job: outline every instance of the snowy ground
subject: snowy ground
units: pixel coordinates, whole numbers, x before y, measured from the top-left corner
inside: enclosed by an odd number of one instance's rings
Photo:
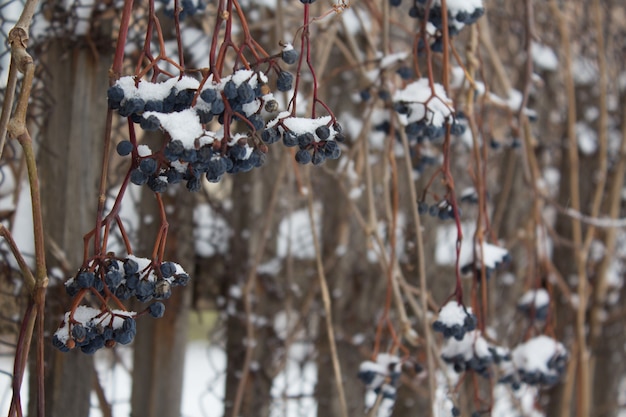
[[[222,349],[211,345],[206,341],[193,341],[187,345],[181,413],[181,417],[221,417],[223,412],[223,404],[222,400],[224,393],[226,356]],[[313,398],[305,396],[299,400],[281,400],[289,396],[301,394],[312,395],[316,379],[316,371],[314,363],[307,363],[302,369],[296,360],[303,350],[295,348],[291,359],[288,363],[286,371],[277,377],[271,393],[274,399],[271,417],[287,416],[292,417],[313,417],[317,413]],[[95,359],[101,383],[112,406],[114,417],[130,416],[130,403],[131,379],[128,371],[131,367],[132,352],[130,348],[117,349],[119,355],[116,363],[110,351],[103,349],[96,354]],[[13,361],[11,356],[0,356],[0,416],[7,415],[11,397],[10,376],[4,373],[12,369]],[[102,415],[97,404],[97,398],[92,395],[92,410],[89,417],[98,417]],[[22,390],[23,399],[28,395],[27,389]]]

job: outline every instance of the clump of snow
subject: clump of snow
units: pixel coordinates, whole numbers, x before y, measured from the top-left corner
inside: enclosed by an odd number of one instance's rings
[[[80,324],[86,327],[93,327],[99,324],[112,327],[114,329],[121,328],[126,317],[134,317],[137,313],[133,311],[114,310],[104,311],[83,305],[79,305],[75,310],[73,314],[70,312],[65,312],[63,323],[54,334],[61,342],[66,343],[70,337],[70,325]]]
[[[583,122],[578,122],[575,126],[577,141],[579,150],[585,155],[593,155],[597,151],[598,147],[598,139],[597,134],[587,123]]]
[[[544,70],[549,71],[556,71],[558,68],[558,58],[556,54],[553,49],[546,45],[536,42],[532,42],[531,47],[531,53],[534,64],[538,67]]]
[[[471,314],[471,308],[466,308],[458,304],[454,299],[442,307],[440,311],[438,316],[438,320],[445,325],[451,327],[455,325],[463,325],[466,318],[468,314]]]
[[[201,137],[204,132],[198,116],[195,110],[190,108],[180,112],[172,113],[145,112],[143,117],[148,117],[152,115],[156,116],[159,120],[163,129],[169,134],[172,139],[181,141],[184,147],[188,149],[195,148],[195,140]]]
[[[518,301],[518,306],[529,306],[534,305],[534,308],[538,309],[548,305],[550,301],[549,293],[543,288],[537,289],[532,289],[526,292]]]
[[[414,122],[425,121],[430,124],[440,128],[454,112],[452,101],[447,96],[445,90],[441,84],[435,83],[432,90],[428,78],[423,78],[409,84],[403,89],[396,92],[393,97],[394,103],[400,103],[408,107],[408,113],[399,113],[399,119],[404,126]]]
[[[564,346],[556,340],[544,335],[541,335],[530,339],[524,343],[519,345],[513,350],[512,355],[513,363],[520,377],[521,381],[533,385],[553,385],[558,381],[565,369],[568,353]]]

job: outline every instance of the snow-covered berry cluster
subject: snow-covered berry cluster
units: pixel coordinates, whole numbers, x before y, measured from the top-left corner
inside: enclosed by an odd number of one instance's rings
[[[278,104],[270,90],[267,77],[260,71],[238,70],[232,76],[223,77],[218,83],[210,76],[204,84],[191,77],[173,78],[161,83],[137,81],[132,77],[121,77],[108,91],[109,106],[139,125],[144,131],[161,129],[169,135],[161,150],[153,151],[146,146],[123,141],[118,144],[117,151],[121,156],[132,155],[130,181],[137,185],[146,185],[156,192],[164,192],[170,184],[184,182],[190,191],[200,190],[203,175],[209,182],[218,182],[225,173],[246,172],[264,163],[267,146],[282,139],[285,146],[297,146],[301,149],[295,154],[298,162],[319,164],[328,159],[337,159],[342,152],[336,142],[343,140],[341,126],[329,116],[314,119],[294,117],[288,112],[281,112],[268,123],[265,117],[278,111]],[[293,77],[288,71],[279,71],[276,87],[281,91],[290,90]],[[283,47],[281,58],[288,63],[294,63],[299,54],[288,44]],[[216,130],[208,129],[209,123],[215,119],[220,127]],[[240,121],[240,132],[234,133],[234,121]]]
[[[501,382],[506,382],[518,387],[520,381],[528,385],[551,386],[557,383],[565,371],[568,355],[566,348],[559,342],[545,335],[541,335],[530,339],[524,343],[517,346],[512,352],[512,367],[506,368]]]
[[[546,289],[542,288],[528,290],[518,301],[517,308],[522,312],[529,317],[540,320],[544,320],[547,318],[549,310],[550,298],[549,294]]]
[[[484,8],[481,0],[446,0],[448,32],[452,36],[457,35],[464,26],[474,24],[484,13]],[[410,16],[421,20],[427,19],[428,28],[426,29],[432,34],[437,34],[437,46],[441,45],[441,33],[443,30],[443,14],[441,0],[434,0],[430,1],[424,0],[414,0],[414,4],[409,11]],[[438,48],[431,47],[434,51]],[[427,6],[430,2],[430,7]]]
[[[360,364],[358,376],[366,386],[367,390],[382,396],[381,409],[389,411],[386,414],[384,411],[382,415],[390,414],[396,399],[396,393],[402,369],[402,364],[399,357],[386,353],[381,353],[376,356],[376,361],[365,361]]]
[[[477,204],[479,200],[478,192],[477,191],[475,187],[468,187],[461,191],[459,198],[460,196],[460,201],[473,204]]]
[[[281,140],[286,147],[298,147],[295,157],[296,161],[301,164],[312,163],[316,165],[322,164],[326,159],[338,159],[342,152],[337,142],[343,142],[345,138],[340,124],[332,120],[331,116],[325,116],[315,119],[296,117],[292,117],[289,112],[283,112],[267,124],[267,128],[262,135],[263,141],[269,144]]]
[[[508,350],[498,346],[494,346],[487,342],[479,330],[473,330],[466,333],[461,339],[455,338],[447,340],[441,351],[441,356],[444,361],[452,365],[455,372],[460,373],[471,370],[485,377],[489,377],[489,367],[493,364],[498,364],[504,361],[511,361],[511,356]]]
[[[103,296],[114,295],[119,300],[125,300],[135,297],[141,302],[147,302],[153,299],[160,300],[170,298],[172,286],[185,286],[189,280],[189,276],[178,263],[170,262],[162,262],[157,268],[148,258],[140,258],[129,254],[128,257],[122,260],[111,259],[97,264],[87,269],[79,271],[76,276],[69,279],[65,282],[66,292],[72,297],[76,296],[82,289],[93,289]]]
[[[79,306],[72,312],[67,312],[59,329],[55,332],[52,339],[53,345],[61,351],[66,352],[78,346],[85,353],[92,354],[104,347],[111,347],[118,343],[127,344],[133,340],[136,334],[136,323],[135,319],[136,313],[120,310],[102,311],[98,309],[86,306]]]
[[[418,201],[418,212],[420,215],[429,214],[430,216],[439,218],[441,220],[453,220],[455,217],[455,208],[447,199],[443,199],[443,200],[431,205],[424,201]],[[457,207],[458,214],[461,215],[461,210]]]
[[[433,141],[443,138],[445,134],[445,124],[450,123],[451,134],[460,136],[465,130],[465,125],[455,120],[453,104],[448,98],[442,85],[434,83],[431,89],[431,84],[427,78],[422,78],[398,90],[393,97],[393,106],[405,131],[410,142],[419,143],[426,141]]]
[[[460,304],[455,300],[451,300],[443,306],[439,312],[438,318],[433,324],[433,328],[434,330],[443,334],[444,338],[448,339],[453,337],[457,340],[462,340],[467,332],[470,332],[476,329],[477,322],[477,318],[472,312],[471,308],[466,307]]]
[[[100,261],[94,261],[65,282],[66,293],[80,302],[88,294],[93,294],[103,307],[98,310],[83,306],[79,306],[66,314],[53,342],[56,347],[63,350],[79,347],[85,352],[92,353],[104,346],[112,346],[114,342],[106,343],[111,340],[123,344],[130,343],[134,335],[134,318],[137,314],[118,310],[110,310],[107,305],[109,300],[113,300],[117,303],[134,297],[141,302],[167,299],[171,296],[173,287],[186,285],[190,278],[180,265],[173,262],[154,263],[149,259],[130,255],[123,259],[108,258]],[[148,306],[145,312],[156,318],[163,317],[165,305],[159,301]],[[115,331],[119,328],[123,328],[125,337],[118,334],[123,330]],[[129,321],[129,324],[122,324],[121,319]]]
[[[486,279],[489,279],[496,269],[503,265],[508,264],[511,260],[511,256],[507,249],[483,241],[482,247],[477,243],[473,246],[468,240],[468,244],[462,245],[460,258],[461,270],[462,274],[470,274],[476,272],[478,277],[482,276],[483,258],[486,274]],[[475,251],[470,250],[474,247]]]

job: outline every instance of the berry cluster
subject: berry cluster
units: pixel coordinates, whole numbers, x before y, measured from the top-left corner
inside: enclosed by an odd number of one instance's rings
[[[445,127],[431,124],[424,118],[410,123],[404,127],[407,138],[411,143],[422,143],[426,141],[434,141],[441,140],[445,135]],[[467,126],[457,121],[453,120],[450,127],[451,134],[455,136],[461,136],[465,131]],[[396,111],[400,112],[405,111],[410,111],[410,107],[402,104],[399,104],[395,106]]]
[[[315,165],[320,165],[327,159],[337,159],[342,154],[338,143],[345,140],[341,125],[328,116],[313,119],[296,117],[292,117],[289,112],[283,112],[267,124],[267,128],[263,133],[262,138],[264,142],[270,144],[281,140],[286,147],[298,147],[295,156],[296,161],[301,164],[313,163]]]
[[[448,200],[444,199],[435,204],[430,205],[424,201],[418,201],[418,212],[420,215],[429,214],[430,216],[439,218],[441,220],[453,220],[455,217],[454,207]],[[458,215],[461,216],[461,211],[457,206]]]
[[[54,334],[52,340],[54,346],[64,353],[78,346],[85,353],[92,354],[104,347],[114,347],[117,343],[126,344],[131,342],[136,334],[135,312],[131,312],[119,310],[102,311],[91,307],[79,306],[72,312],[67,312],[60,327]]]
[[[336,159],[342,154],[337,142],[344,140],[341,126],[329,116],[313,119],[293,117],[287,111],[280,114],[267,124],[263,114],[276,112],[279,106],[267,84],[268,78],[261,72],[240,70],[218,82],[209,77],[202,87],[198,81],[190,77],[169,80],[162,83],[137,82],[131,77],[122,77],[108,91],[109,106],[122,116],[129,117],[144,130],[164,129],[169,135],[169,139],[160,150],[154,152],[144,145],[135,146],[129,140],[118,143],[117,151],[121,156],[132,155],[133,163],[129,180],[136,185],[146,185],[156,192],[164,192],[170,184],[185,182],[189,190],[196,191],[200,189],[203,175],[211,182],[218,182],[225,173],[245,172],[264,163],[267,146],[280,140],[287,146],[299,146],[295,159],[302,164],[312,162],[317,165],[328,159]],[[290,90],[293,77],[289,72],[279,71],[277,81],[278,90]],[[286,44],[280,56],[287,63],[296,62],[298,55],[291,45]],[[240,120],[247,130],[243,133],[231,133],[231,122]],[[216,131],[204,129],[214,118],[222,126]]]
[[[465,124],[457,123],[453,116],[454,110],[450,101],[447,97],[443,86],[435,83],[432,90],[428,78],[422,78],[409,84],[403,89],[396,92],[393,97],[393,107],[399,117],[409,140],[415,143],[421,143],[427,140],[432,141],[442,138],[445,133],[445,123],[450,123],[451,133],[458,136],[465,131]]]
[[[103,308],[99,310],[84,306],[80,306],[66,314],[61,326],[55,334],[54,345],[61,350],[65,351],[77,346],[87,353],[92,353],[105,346],[110,347],[117,343],[127,344],[133,339],[135,332],[134,317],[138,314],[116,310],[111,310],[106,306],[111,299],[117,303],[134,297],[141,302],[169,299],[173,287],[187,285],[189,276],[180,265],[173,262],[164,262],[155,265],[151,260],[130,255],[124,259],[108,258],[102,261],[94,262],[87,268],[80,270],[76,275],[65,282],[66,292],[72,297],[81,299],[91,292],[101,303]],[[156,318],[162,317],[166,308],[161,301],[150,304],[145,312]]]
[[[460,200],[461,202],[465,202],[473,204],[477,204],[479,200],[479,198],[477,190],[473,187],[466,187],[460,194]]]
[[[442,307],[440,311],[437,319],[433,324],[433,329],[438,332],[441,332],[446,339],[453,337],[460,342],[464,338],[466,333],[476,330],[477,320],[471,309],[459,304],[454,299]]]
[[[382,395],[383,399],[395,401],[397,386],[401,375],[402,365],[398,357],[390,354],[382,353],[377,355],[376,361],[365,361],[360,364],[358,376],[365,384],[368,390],[372,391],[377,395]]]
[[[484,8],[481,0],[469,0],[460,2],[448,2],[447,7],[447,15],[448,31],[451,36],[457,35],[464,26],[474,24],[484,13]],[[409,11],[409,16],[422,20],[427,18],[427,22],[433,27],[428,29],[437,35],[436,47],[430,47],[436,51],[441,51],[437,49],[441,44],[441,33],[443,30],[443,12],[440,0],[433,0],[427,10],[428,0],[414,0],[414,4]],[[394,2],[399,3],[399,0],[391,0],[393,6]]]
[[[260,147],[250,146],[249,141],[253,135],[258,135],[265,127],[265,120],[261,114],[263,110],[276,111],[277,104],[267,86],[267,78],[263,73],[246,70],[241,70],[217,83],[210,78],[201,89],[199,82],[192,78],[171,79],[163,83],[140,82],[136,85],[132,77],[123,77],[109,89],[109,105],[123,116],[129,117],[145,130],[164,129],[170,138],[159,151],[153,153],[145,146],[135,146],[127,141],[121,142],[117,148],[119,155],[133,155],[133,168],[130,175],[131,182],[138,185],[147,184],[154,192],[163,192],[169,184],[185,181],[188,189],[195,191],[200,190],[201,178],[204,174],[209,181],[218,182],[223,174],[250,170],[263,164],[265,156]],[[230,134],[230,120],[242,120],[248,128],[248,134]],[[206,130],[202,127],[214,119],[223,126],[217,131]]]
[[[541,335],[533,338],[518,346],[512,351],[512,358],[515,372],[509,372],[504,376],[503,381],[508,382],[515,381],[518,377],[521,382],[531,385],[551,386],[557,383],[565,371],[568,355],[567,351],[561,343],[545,335]]]
[[[547,291],[543,288],[539,288],[539,289],[527,291],[518,301],[517,308],[526,315],[531,318],[542,320],[546,319],[549,311],[550,297]]]
[[[489,377],[489,368],[493,363],[498,364],[504,361],[511,361],[511,356],[506,349],[500,347],[492,346],[484,339],[479,330],[474,330],[464,334],[461,339],[456,338],[448,340],[446,344],[442,349],[442,359],[453,366],[455,372],[460,373],[471,370],[485,377]]]
[[[489,279],[496,269],[511,262],[511,255],[506,249],[483,241],[482,250],[479,244],[473,245],[462,245],[460,260],[461,268],[461,273],[465,274],[476,273],[477,277],[481,277],[482,273],[483,257],[486,274],[486,279]],[[473,246],[475,251],[468,250]]]

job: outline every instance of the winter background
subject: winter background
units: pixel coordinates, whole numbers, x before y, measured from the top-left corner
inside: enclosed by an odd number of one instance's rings
[[[457,225],[452,222],[436,221],[425,224],[431,236],[432,265],[448,272],[457,264],[479,269],[483,266],[494,274],[500,292],[517,292],[512,309],[537,315],[546,314],[552,301],[545,288],[519,288],[518,281],[530,257],[513,268],[506,268],[513,257],[511,246],[524,239],[519,237],[476,244],[471,238],[476,232],[475,217],[467,217],[460,224],[464,239],[457,258],[456,245]],[[186,350],[181,417],[222,416],[227,365],[225,346],[210,328],[192,324],[195,328]],[[563,69],[563,53],[552,32],[546,29],[544,37],[537,37],[528,48],[533,65],[531,100],[524,102],[524,91],[513,87],[501,93],[478,79],[473,83],[476,94],[504,113],[523,114],[529,118],[560,125],[565,116],[555,107],[546,114],[538,113],[534,108]],[[291,343],[284,368],[272,381],[271,417],[315,416],[317,412],[314,393],[318,377],[314,343],[304,342]],[[626,85],[626,71],[615,63],[617,76],[611,79],[615,94],[608,94],[606,111],[596,104],[585,105],[574,125],[578,154],[582,160],[597,158],[603,142],[609,159],[609,170],[614,169],[623,139],[620,110]],[[320,237],[323,207],[315,205],[313,226],[306,208],[291,209],[278,223],[271,258],[265,259],[258,269],[262,274],[279,275],[287,258],[310,263],[316,258],[311,229]],[[132,346],[102,351],[95,355],[99,379],[116,417],[130,415],[130,396],[132,360]],[[24,254],[33,254],[32,229],[27,184],[4,165],[0,187],[0,209],[15,210],[16,215],[11,224],[16,241]],[[439,98],[424,105],[431,93],[424,80],[398,88],[390,99],[411,106],[411,113],[398,115],[402,129],[426,117],[431,125],[440,127],[451,113],[445,91],[436,91]],[[237,232],[208,204],[199,203],[194,210],[194,250],[199,257],[208,257],[228,253],[228,238]],[[555,356],[566,355],[566,347],[550,338],[539,336],[524,343],[509,344],[503,355],[510,355],[515,368],[541,372],[556,377],[558,373],[545,365]],[[623,277],[624,242],[623,221],[605,218],[590,219],[600,225],[615,227],[618,243],[615,253],[608,254],[601,239],[594,240],[590,247],[590,262],[596,264],[606,257],[611,257],[606,275],[608,288],[607,310],[619,303]],[[534,401],[542,394],[537,387],[525,384],[515,391],[499,383],[494,391],[491,415],[495,417],[540,417],[546,415]],[[451,338],[442,344],[441,356],[451,364],[461,355],[468,360],[491,357],[492,342],[502,331],[502,323],[495,323],[483,335],[468,328],[462,341]],[[357,57],[363,62],[376,61],[375,65],[362,72],[364,89],[350,94],[349,101],[358,108],[368,101],[382,71],[397,66],[411,58],[410,46],[402,45],[404,51],[386,54],[379,51]],[[593,86],[600,78],[597,57],[583,44],[572,59],[571,75],[581,97],[598,95]],[[545,204],[539,213],[544,221],[536,225],[534,246],[541,258],[553,259],[555,247],[554,229],[560,212],[575,216],[580,215],[567,207]],[[367,122],[374,128],[365,136],[372,153],[366,162],[376,166],[387,147],[388,134],[381,126],[390,121],[390,110],[373,107]],[[550,142],[542,152],[542,168],[536,186],[549,199],[558,199],[564,173],[549,156],[558,145]],[[438,417],[453,416],[449,391],[459,377],[449,365],[446,374],[438,371],[434,414]],[[371,22],[365,8],[354,5],[336,18],[345,36],[360,37]],[[192,62],[203,62],[208,54],[208,36],[193,25],[183,25],[182,40]],[[438,294],[437,302],[442,311],[429,317],[443,328],[464,327],[465,311],[453,302],[443,303],[444,296]],[[521,139],[507,129],[494,129],[490,138],[481,135],[479,141],[491,143],[493,152],[519,153]],[[8,348],[0,357],[0,415],[7,413],[11,392],[12,354]],[[414,243],[407,234],[408,214],[402,212],[398,214],[395,235],[396,257],[409,264]],[[364,186],[356,173],[353,160],[342,159],[333,169],[347,177],[350,186],[344,193],[357,202],[365,200]],[[421,162],[415,166],[414,179],[424,178],[443,158],[436,142],[420,147]],[[392,378],[398,359],[381,353],[376,360],[362,362],[359,370]],[[76,8],[68,30],[78,38],[89,31],[88,19],[96,3],[86,1]],[[0,10],[2,16],[1,31],[6,35],[21,10],[20,1],[11,0],[3,3]],[[350,138],[362,137],[363,122],[361,114],[346,112],[338,115]],[[461,177],[468,162],[467,152],[476,144],[467,128],[454,139],[466,151],[459,158]],[[141,229],[139,215],[132,203],[124,205],[121,215],[130,230]],[[476,188],[465,177],[456,197],[465,204],[478,200]],[[452,62],[450,85],[452,90],[464,88],[466,80],[464,69]],[[569,291],[561,291],[566,304],[576,306],[576,277],[561,277]],[[290,329],[286,315],[277,314],[270,325],[278,336],[286,339]],[[385,381],[374,379],[365,382],[367,390],[363,400],[368,406],[377,401],[373,389],[385,389]],[[194,128],[183,121],[161,121],[163,128],[173,136]],[[51,29],[40,17],[32,24],[33,39],[45,38]],[[618,33],[624,30],[624,7],[617,4],[611,23]],[[480,0],[464,2],[448,0],[448,7],[457,12],[482,5]],[[369,244],[364,263],[373,268],[381,256],[379,247]],[[275,0],[242,2],[247,6],[277,10]],[[0,55],[0,80],[6,81],[9,54]],[[378,413],[381,417],[390,413],[394,402],[384,399]],[[603,110],[611,113],[604,132],[599,132],[598,125]],[[380,220],[377,233],[389,240],[388,222]],[[235,284],[227,290],[234,299],[241,297],[242,287]],[[498,30],[504,18],[493,8],[494,30]],[[176,56],[176,43],[170,39],[166,44],[168,56]],[[213,312],[202,321],[212,324],[220,322],[219,313]],[[139,187],[131,186],[128,201],[139,200]],[[343,375],[348,384],[362,384],[355,374]],[[90,417],[101,415],[94,395]],[[616,402],[622,410],[626,392],[621,388]],[[537,25],[543,30],[547,24],[545,15],[537,15]],[[501,180],[488,183],[494,193],[500,191]],[[338,245],[335,252],[340,255],[351,249]],[[277,94],[275,99],[284,107],[287,99]],[[399,157],[404,152],[398,144],[393,151]],[[196,323],[200,318],[192,312],[189,322]],[[431,207],[441,204],[430,194]],[[523,51],[513,66],[527,58]],[[363,335],[352,336],[356,347]],[[18,195],[13,194],[19,183],[22,189]],[[135,46],[129,45],[126,52],[131,55]],[[626,416],[626,411],[617,410],[615,415]],[[341,288],[332,295],[341,299]],[[537,130],[537,137],[550,136]],[[626,198],[626,188],[621,191],[621,199]],[[429,33],[434,34],[436,29],[428,27]],[[170,3],[158,7],[171,8]]]

